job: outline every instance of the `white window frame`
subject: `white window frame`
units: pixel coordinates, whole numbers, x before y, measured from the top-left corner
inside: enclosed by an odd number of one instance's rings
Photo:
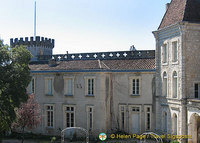
[[[93,105],[89,105],[89,107],[88,105],[86,110],[87,114],[87,127],[88,131],[93,131],[94,127],[94,106]],[[92,116],[92,121],[90,120],[90,116]],[[92,111],[89,110],[92,109]],[[92,126],[93,127],[90,126],[91,124]]]
[[[140,96],[142,95],[141,91],[142,92],[141,88],[143,87],[141,87],[142,83],[141,76],[132,76],[130,77],[129,78],[129,91],[131,96]],[[135,95],[133,92],[133,80],[135,80]],[[139,90],[137,84],[137,80],[139,80]],[[139,94],[136,93],[139,92]]]
[[[166,71],[164,71],[162,75],[163,78],[161,79],[163,80],[162,85],[162,95],[165,97],[169,96],[168,95],[168,75]],[[166,75],[163,74],[166,73]],[[165,80],[166,80],[166,81],[165,82]]]
[[[145,112],[145,130],[147,131],[151,131],[152,115],[152,107],[148,105],[146,105],[144,106],[145,110],[144,108]],[[147,126],[148,127],[147,123],[148,125],[148,113],[150,116],[150,123],[149,127],[150,126],[148,130]],[[150,110],[151,111],[148,111],[148,107]]]
[[[173,98],[177,99],[178,97],[178,75],[177,71],[173,71],[172,76],[172,98]],[[175,84],[177,85],[175,85],[174,81],[175,83],[175,78],[177,83]],[[176,97],[175,94],[175,89],[176,91]],[[176,73],[176,76],[173,75]],[[176,86],[176,90],[174,87]]]
[[[74,83],[74,77],[69,77],[65,76],[64,79],[64,95],[67,96],[73,96],[74,94],[74,86],[75,88]],[[72,92],[70,95],[68,92],[69,88],[68,90],[68,80],[72,80],[72,86],[71,84],[72,88],[72,90],[71,88]]]
[[[54,81],[54,77],[45,77],[45,95],[52,96],[53,96],[54,92],[54,86],[53,85]],[[52,86],[51,84],[52,88],[52,92],[53,93],[49,94],[49,80],[52,80]]]
[[[67,118],[66,117],[67,113],[70,113],[71,116],[71,112],[72,114],[73,112],[74,123],[73,124],[74,126],[73,127],[77,127],[76,126],[76,114],[75,116],[76,112],[76,106],[74,105],[63,105],[63,118],[64,116],[63,124],[66,129],[68,127],[67,124],[67,120],[66,122]],[[66,111],[67,107],[71,108],[72,106],[74,110],[75,111]],[[70,126],[69,127],[72,127],[71,125],[71,117],[70,118],[70,124],[69,122]]]
[[[168,63],[168,58],[169,48],[169,44],[168,43],[164,43],[161,47],[161,52],[162,50],[161,55],[161,60],[163,65],[167,65]],[[165,50],[163,49],[166,48]]]
[[[92,76],[89,76],[85,77],[85,95],[90,97],[94,97],[96,93],[96,77]],[[88,80],[91,79],[89,80],[93,79],[93,94],[89,94],[88,91],[89,93],[88,88],[88,83],[89,85]]]
[[[178,48],[179,50],[178,46],[179,48],[179,44],[178,40],[174,40],[176,41],[172,41],[172,63],[174,63],[174,64],[178,63]],[[176,49],[177,51],[174,50],[174,43],[176,43]],[[176,55],[176,60],[175,57],[175,53]]]
[[[36,78],[34,77],[33,76],[29,85],[29,93],[32,94],[32,93],[35,94],[36,88],[35,89],[36,83],[35,85],[36,81],[35,82]],[[34,90],[32,85],[32,84],[34,84]]]
[[[44,104],[44,107],[45,111],[44,109],[45,113],[45,127],[48,128],[55,128],[55,104]],[[47,114],[48,111],[53,112],[53,123],[52,121],[53,125],[54,126],[48,126],[48,112]],[[53,107],[53,109],[47,109],[48,105],[49,106]],[[50,120],[51,120],[51,119],[50,118]]]
[[[119,105],[119,113],[118,111],[119,115],[119,122],[121,123],[119,123],[121,131],[125,131],[126,129],[126,115],[127,117],[126,112],[127,108],[126,105]],[[122,113],[124,113],[124,127],[122,124]],[[123,112],[122,110],[123,108]]]

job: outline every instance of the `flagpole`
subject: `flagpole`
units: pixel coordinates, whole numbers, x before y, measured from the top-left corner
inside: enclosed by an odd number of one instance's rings
[[[36,0],[35,1],[35,5],[34,18],[34,37],[36,40]]]

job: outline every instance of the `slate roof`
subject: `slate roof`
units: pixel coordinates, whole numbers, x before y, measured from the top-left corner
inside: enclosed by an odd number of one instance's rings
[[[186,21],[189,22],[195,22],[199,23],[200,21],[200,0],[172,0],[164,16],[158,29],[161,29],[166,27],[177,23],[178,22]]]
[[[59,71],[66,70],[64,71],[77,70],[118,70],[154,70],[155,68],[155,58],[146,58],[142,59],[134,59],[116,60],[81,60],[63,61],[57,61],[57,65],[53,67],[49,66],[48,63],[42,64],[30,64],[30,67],[32,71],[56,71],[61,70]]]

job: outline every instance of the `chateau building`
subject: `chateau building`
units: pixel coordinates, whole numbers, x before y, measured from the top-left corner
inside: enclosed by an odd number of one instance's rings
[[[32,53],[33,57],[30,64],[31,72],[33,78],[28,88],[28,93],[34,93],[41,107],[42,113],[42,123],[34,132],[45,134],[60,134],[60,130],[69,127],[82,127],[90,131],[91,134],[97,135],[101,132],[111,133],[117,131],[124,131],[128,133],[133,133],[140,134],[151,131],[161,134],[188,135],[192,135],[192,139],[179,139],[179,141],[195,143],[200,142],[200,72],[200,55],[200,0],[173,0],[165,6],[167,9],[158,29],[153,32],[156,40],[156,50],[144,50],[138,51],[133,48],[129,51],[102,52],[98,53],[84,53],[56,55],[52,55],[52,50],[54,46],[54,40],[40,37],[30,38],[11,39],[10,43],[13,47],[16,45],[27,45],[27,49]]]
[[[41,107],[43,116],[41,126],[37,128],[36,132],[47,134],[60,134],[60,130],[61,130],[67,127],[82,127],[89,130],[93,134],[97,135],[101,132],[111,132],[119,130],[139,134],[146,131],[150,131],[155,128],[155,123],[153,123],[155,109],[153,106],[153,95],[156,91],[153,87],[155,71],[155,50],[141,51],[125,51],[113,52],[91,53],[70,54],[58,55],[48,55],[53,46],[53,41],[47,39],[44,42],[44,38],[36,37],[36,41],[31,39],[29,42],[25,37],[25,41],[16,39],[15,40],[11,39],[11,45],[19,45],[23,44],[27,45],[28,49],[32,49],[33,54],[37,53],[30,64],[31,71],[33,78],[31,83],[28,89],[29,93],[34,93]],[[37,56],[39,52],[45,54],[43,55]]]
[[[200,0],[172,0],[170,4],[167,4],[167,10],[157,31],[153,31],[156,41],[156,128],[158,132],[167,133],[178,135],[192,135],[192,139],[189,139],[189,142],[195,143],[200,142],[200,129],[199,131],[200,124],[199,119],[200,111],[199,109],[200,105],[199,86],[200,76],[200,72],[198,67],[200,67],[200,22]]]

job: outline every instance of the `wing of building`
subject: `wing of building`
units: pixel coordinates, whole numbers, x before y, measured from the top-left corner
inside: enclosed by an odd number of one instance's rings
[[[159,132],[167,134],[167,133],[179,135],[189,135],[192,137],[188,141],[192,143],[196,143],[200,141],[200,126],[199,122],[200,116],[200,109],[199,111],[200,103],[200,81],[200,69],[199,71],[200,63],[200,18],[200,0],[172,0],[171,3],[167,4],[167,10],[157,31],[153,32],[156,39],[156,96],[157,100],[156,107],[156,127]],[[187,140],[182,139],[181,142],[185,142]]]

